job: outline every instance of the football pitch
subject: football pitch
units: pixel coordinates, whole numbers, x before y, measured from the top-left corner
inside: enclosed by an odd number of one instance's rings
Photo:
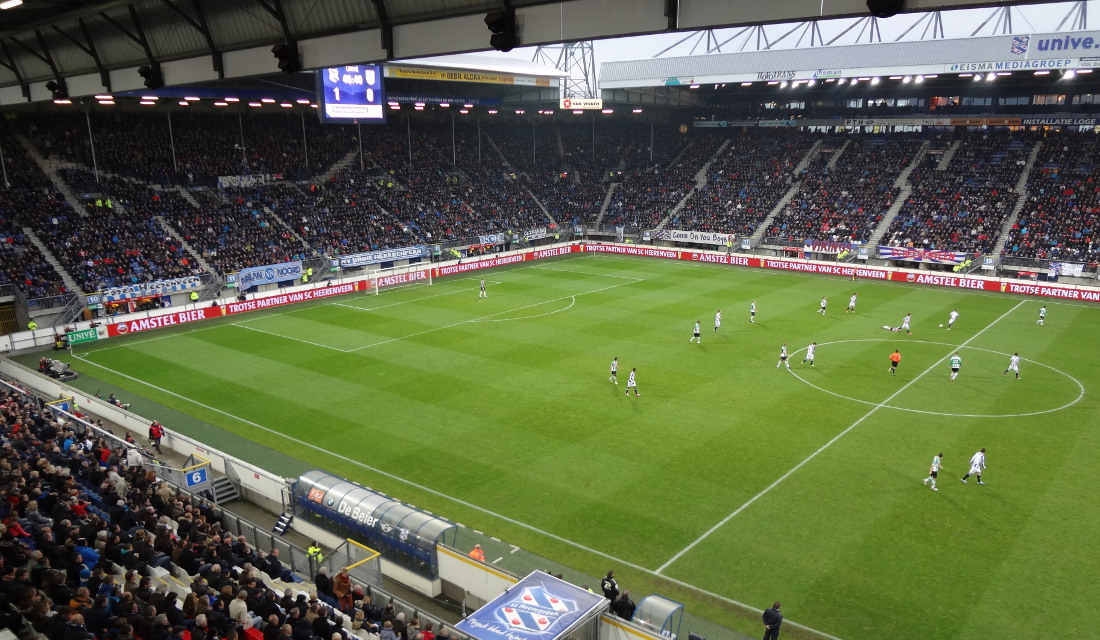
[[[311,467],[338,474],[596,577],[611,569],[636,599],[655,591],[686,603],[688,611],[753,635],[761,634],[759,618],[741,611],[731,600],[762,608],[779,599],[787,619],[845,640],[893,639],[1094,638],[1100,625],[1098,568],[1100,515],[1091,492],[1100,482],[1098,417],[1100,306],[678,261],[587,254],[436,280],[432,285],[347,296],[77,347],[72,364],[83,390],[115,389],[144,416],[154,405],[192,418],[173,425],[172,414],[149,416],[218,447],[222,438],[257,443],[230,453],[289,476]],[[987,448],[986,485],[960,482],[972,453]],[[938,492],[922,484],[934,455],[944,453]],[[1020,379],[1002,374],[1015,351],[1021,356]],[[911,312],[913,336],[881,328],[898,325]],[[949,357],[957,351],[963,361],[957,379],[950,380]],[[640,396],[625,393],[628,374],[635,367]],[[791,349],[790,368],[776,366],[783,343]],[[612,357],[620,361],[618,385],[608,380]],[[903,358],[891,377],[888,357],[896,348]],[[478,300],[477,283],[486,277],[488,298]],[[690,342],[695,321],[701,322],[701,343]],[[859,295],[855,313],[844,312],[852,293]],[[1043,327],[1036,322],[1044,301],[1049,312]],[[945,326],[953,308],[960,316],[950,331]],[[801,362],[816,341],[815,362]]]

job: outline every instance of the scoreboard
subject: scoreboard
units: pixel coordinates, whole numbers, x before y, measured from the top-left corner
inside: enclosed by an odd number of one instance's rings
[[[380,65],[348,65],[318,70],[319,115],[322,122],[333,123],[385,123],[385,112],[382,69]]]

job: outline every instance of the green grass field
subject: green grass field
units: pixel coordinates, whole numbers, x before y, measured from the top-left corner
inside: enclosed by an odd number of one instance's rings
[[[1090,492],[1100,481],[1096,354],[1100,337],[1100,307],[1049,302],[1046,326],[1037,326],[1038,299],[667,261],[590,254],[435,281],[433,285],[340,298],[100,343],[76,352],[82,388],[120,389],[140,414],[143,400],[178,412],[154,417],[212,443],[255,442],[230,452],[286,474],[314,467],[337,473],[597,577],[613,566],[620,583],[637,597],[655,591],[686,602],[689,611],[758,636],[760,623],[723,598],[762,608],[779,598],[788,619],[847,640],[894,638],[973,640],[1095,637],[1100,626],[1096,531],[1100,516]],[[960,483],[970,455],[988,448],[987,486]],[[938,493],[921,484],[934,454],[945,453]],[[1016,350],[1022,356],[1021,381],[1001,374]],[[637,366],[641,397],[623,395],[628,371]],[[959,379],[950,381],[947,357],[958,349],[964,361]],[[914,336],[887,331],[912,311]],[[791,371],[775,368],[784,341],[793,351]],[[818,343],[816,366],[799,364],[810,341]],[[896,378],[888,374],[888,356],[898,348],[903,358]],[[952,331],[938,328],[953,307],[962,314]],[[620,385],[608,382],[608,364],[620,358]],[[477,301],[476,280],[489,278],[489,299]],[[702,322],[702,344],[688,344],[694,321]],[[852,292],[860,295],[856,314],[843,311]],[[815,313],[822,294],[830,300],[827,316]],[[751,300],[760,308],[755,325],[748,322]],[[720,331],[711,330],[717,309],[725,317]]]

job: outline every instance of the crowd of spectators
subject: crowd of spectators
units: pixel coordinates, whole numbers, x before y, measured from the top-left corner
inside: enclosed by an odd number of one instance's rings
[[[610,186],[607,180],[602,179],[601,172],[593,170],[575,170],[556,172],[532,172],[524,175],[525,184],[546,208],[551,218],[560,224],[576,223],[596,219]]]
[[[90,122],[95,148],[95,163],[101,171],[123,175],[152,184],[193,185],[213,185],[217,177],[250,174],[277,174],[292,178],[304,178],[321,173],[354,148],[356,129],[350,125],[321,125],[312,112],[303,120],[293,113],[270,114],[250,112],[240,117],[234,114],[172,112],[170,132],[168,119],[162,114],[93,112]],[[89,126],[83,115],[58,113],[31,122],[31,135],[44,155],[92,166],[92,149],[88,139]]]
[[[1100,242],[1095,235],[1100,218],[1100,184],[1096,172],[1100,164],[1100,148],[1097,137],[1091,133],[1050,132],[1045,138],[1028,180],[1026,202],[1010,230],[1002,255],[1027,258],[1095,264],[1100,257]]]
[[[169,191],[164,194],[167,204],[164,215],[180,233],[184,240],[216,270],[222,273],[234,272],[244,268],[274,264],[311,257],[314,253],[265,207],[262,190],[254,187],[234,187],[226,190],[226,201],[213,207],[197,209],[177,191]]]
[[[39,298],[67,293],[62,277],[25,233],[23,229],[36,221],[58,215],[68,215],[73,211],[49,179],[38,167],[14,137],[9,128],[1,128],[0,136],[5,159],[4,176],[7,182],[0,185],[0,282],[18,286],[28,298]]]
[[[316,591],[309,593],[291,585],[301,580],[280,560],[278,547],[264,553],[245,537],[223,530],[220,510],[206,500],[177,492],[142,465],[151,454],[138,448],[129,431],[122,440],[82,424],[57,418],[38,400],[5,389],[0,392],[0,479],[7,497],[0,507],[0,629],[12,629],[19,637],[43,637],[49,640],[165,640],[169,639],[218,640],[261,636],[275,640],[348,640],[352,633],[368,632],[392,640],[451,640],[450,630],[399,613],[392,602],[377,606],[363,586],[355,583],[345,568],[330,580],[324,567],[316,575]]]
[[[975,253],[989,253],[1020,195],[1014,190],[1034,145],[1034,135],[973,131],[963,137],[945,169],[938,168],[940,163],[934,155],[914,169],[909,178],[912,192],[883,237],[883,245]]]
[[[302,187],[283,183],[252,190],[252,197],[257,198],[290,225],[316,252],[329,255],[341,255],[397,246],[407,246],[416,243],[416,238],[402,227],[399,222],[378,205],[381,193],[394,190],[388,178],[362,173],[357,166],[346,168],[329,180]]]
[[[157,118],[139,114],[123,119],[100,115],[91,126],[105,138],[96,146],[99,167],[143,177],[140,181],[76,169],[62,172],[76,194],[89,194],[86,211],[74,212],[9,132],[11,187],[0,192],[0,277],[35,296],[64,292],[60,277],[20,229],[29,225],[86,292],[198,273],[199,256],[220,272],[322,255],[346,254],[423,243],[460,242],[480,235],[596,220],[606,200],[605,225],[654,228],[685,203],[666,224],[673,228],[751,235],[793,185],[799,189],[764,235],[865,242],[898,194],[893,184],[925,137],[915,134],[829,136],[787,128],[707,128],[542,121],[531,124],[498,122],[480,127],[439,119],[356,128],[307,125],[307,135],[320,135],[311,148],[311,178],[250,187],[192,190],[199,206],[175,190],[148,186],[178,180],[163,170],[171,158]],[[945,170],[939,168],[941,152],[953,141],[938,138],[909,177],[912,192],[885,236],[884,244],[965,251],[989,251],[1016,201],[1016,184],[1035,139],[1030,134],[975,130],[960,133],[961,143]],[[1011,234],[1005,255],[1087,261],[1095,257],[1091,176],[1097,149],[1089,134],[1046,146],[1031,176],[1028,205]],[[238,169],[260,172],[288,166],[299,138],[285,133],[287,121],[275,117],[180,116],[174,122],[177,161],[202,176]],[[87,137],[84,119],[60,115],[56,121],[36,121],[32,136],[45,152],[86,162]],[[362,158],[325,178],[333,162],[361,146]],[[799,176],[793,171],[817,139],[824,143]],[[832,167],[828,161],[846,140],[850,144]],[[190,255],[171,233],[175,231],[195,253]],[[722,115],[748,117],[742,106]],[[696,174],[713,159],[701,185]],[[241,128],[254,147],[241,148]],[[209,164],[191,164],[191,155]],[[183,133],[197,133],[184,144]]]
[[[778,130],[773,132],[750,131],[731,136],[730,144],[708,168],[707,183],[693,192],[683,207],[667,226],[677,229],[734,234],[740,236],[750,236],[790,188],[795,177],[794,170],[817,140],[816,136],[788,134]]]
[[[197,274],[201,269],[178,241],[169,234],[154,217],[162,214],[164,202],[162,194],[145,185],[115,177],[97,184],[89,172],[72,169],[62,171],[63,179],[82,188],[95,190],[96,197],[85,202],[85,215],[69,214],[35,220],[34,230],[86,293],[90,293],[111,287],[151,282]]]
[[[562,147],[556,129],[551,122],[535,122],[530,125],[511,124],[486,128],[485,133],[491,140],[515,170],[529,174],[559,172],[568,169],[562,159]]]
[[[603,219],[605,225],[654,228],[673,211],[675,207],[696,186],[696,175],[715,154],[727,138],[717,134],[703,134],[692,138],[691,143],[681,148],[681,152],[663,167],[636,169],[626,174],[623,182],[615,192]]]
[[[889,137],[855,135],[843,138],[829,137],[826,143],[833,153],[820,155],[832,158],[838,153],[833,163],[810,167],[803,173],[798,191],[772,222],[765,235],[792,238],[799,241],[813,239],[834,242],[866,242],[897,198],[900,190],[894,183],[919,151],[922,141],[904,134]]]
[[[175,491],[145,467],[143,451],[79,424],[59,420],[37,401],[5,389],[0,395],[0,477],[6,499],[0,503],[0,628],[13,629],[21,638],[37,634],[49,640],[159,640],[175,639],[210,640],[244,638],[248,629],[256,629],[272,640],[347,640],[350,631],[381,625],[386,609],[373,607],[361,587],[351,585],[352,598],[338,611],[280,582],[294,579],[274,548],[267,552],[256,548],[246,537],[223,531],[219,509],[210,503]],[[170,589],[167,572],[188,576],[191,584]],[[124,441],[135,442],[128,432]]]

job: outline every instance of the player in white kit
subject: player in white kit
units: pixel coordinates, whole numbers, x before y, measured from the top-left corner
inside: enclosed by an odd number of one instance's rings
[[[807,347],[806,352],[806,356],[802,362],[803,365],[808,361],[811,366],[814,366],[814,360],[816,348],[816,341]]]
[[[640,396],[637,386],[636,381],[636,367],[631,370],[629,375],[628,380],[626,387],[626,395],[629,396],[630,394],[630,389],[634,387],[635,397]]]
[[[937,490],[936,481],[938,475],[938,471],[942,469],[942,460],[943,452],[933,457],[930,469],[929,476],[922,481],[927,486],[931,481],[931,489],[935,491]]]
[[[967,479],[972,475],[976,475],[979,485],[983,485],[986,484],[982,481],[981,476],[982,470],[986,469],[985,456],[986,449],[982,448],[971,457],[970,462],[970,468],[966,475],[961,479],[962,483],[967,483]]]

